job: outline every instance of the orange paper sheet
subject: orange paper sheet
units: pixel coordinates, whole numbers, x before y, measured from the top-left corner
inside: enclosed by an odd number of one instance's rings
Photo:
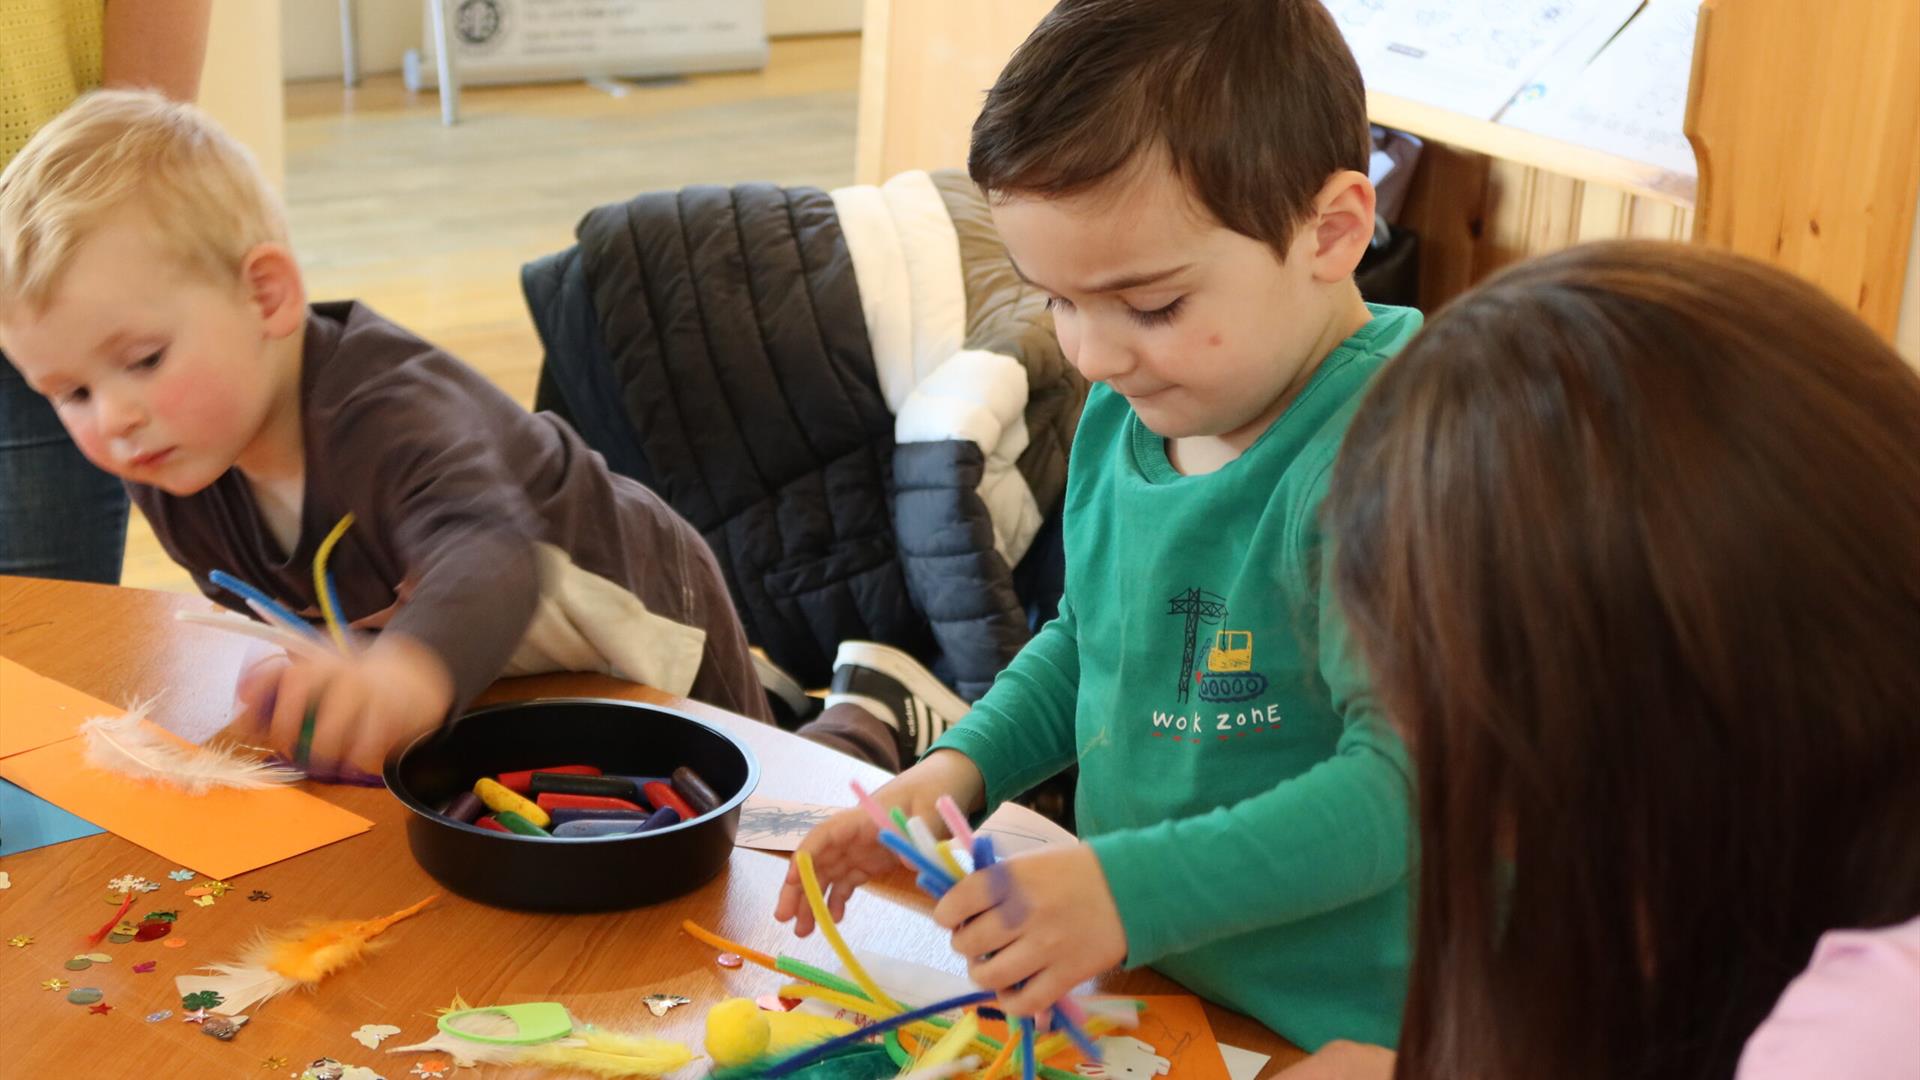
[[[89,717],[121,711],[0,657],[0,749],[0,776],[59,806],[163,857],[214,879],[228,878],[366,831],[372,822],[293,787],[249,791],[221,790],[194,797],[164,784],[141,781],[94,767],[86,761],[86,741],[74,732]]]
[[[0,759],[74,736],[79,725],[93,716],[117,714],[120,710],[69,686],[43,676],[5,657],[0,657]]]
[[[1130,1037],[1152,1046],[1156,1054],[1169,1062],[1169,1071],[1156,1080],[1229,1080],[1229,1072],[1199,998],[1189,995],[1145,995],[1132,999],[1145,1002],[1147,1007],[1137,1028],[1114,1030],[1101,1038],[1118,1039]],[[1069,1071],[1082,1059],[1077,1049],[1072,1049],[1046,1063]],[[1006,1038],[1006,1025],[989,1021],[982,1024],[982,1031],[995,1039]],[[1002,1076],[1020,1076],[1017,1067]]]

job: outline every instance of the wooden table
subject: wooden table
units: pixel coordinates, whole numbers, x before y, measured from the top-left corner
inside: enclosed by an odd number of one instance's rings
[[[11,888],[0,892],[0,939],[28,933],[37,941],[27,948],[0,948],[0,1073],[18,1077],[285,1076],[322,1055],[370,1067],[395,1080],[407,1077],[415,1057],[367,1050],[348,1038],[363,1023],[394,1024],[403,1030],[389,1045],[406,1045],[431,1035],[432,1013],[459,994],[475,1005],[558,999],[583,1022],[677,1039],[700,1051],[704,1011],[722,998],[765,994],[779,983],[759,969],[722,970],[710,950],[679,933],[688,918],[754,948],[833,966],[831,951],[817,936],[801,942],[769,916],[786,858],[737,848],[726,872],[688,897],[653,907],[605,915],[536,915],[487,908],[449,894],[425,914],[388,932],[386,950],[308,993],[289,994],[264,1005],[231,1043],[218,1042],[182,1021],[173,976],[235,955],[254,932],[310,917],[361,918],[389,912],[440,890],[406,850],[402,806],[384,791],[310,785],[312,792],[376,822],[367,833],[239,877],[236,891],[205,910],[186,903],[160,857],[108,833],[7,857]],[[174,622],[174,612],[206,607],[197,597],[0,577],[0,654],[111,703],[161,693],[154,719],[193,739],[223,724],[245,645],[240,639]],[[743,737],[762,763],[761,794],[779,799],[844,803],[849,779],[881,783],[880,771],[763,724],[602,676],[564,675],[505,681],[489,691],[488,701],[547,696],[616,697],[688,709]],[[904,876],[854,897],[844,928],[853,945],[953,971],[963,968],[926,914],[930,905]],[[165,906],[182,910],[174,934],[190,943],[176,950],[155,942],[108,946],[116,960],[76,974],[62,968],[82,936],[110,917],[105,884],[121,874],[137,874],[164,884],[131,914]],[[1268,1075],[1303,1055],[1244,1015],[1208,1007],[1219,1040],[1273,1055]],[[39,985],[52,976],[102,989],[113,1012],[98,1016]],[[1101,988],[1124,993],[1177,993],[1172,983],[1147,971],[1109,975]],[[648,993],[684,994],[695,1003],[656,1020],[641,1003]],[[149,1025],[147,1013],[172,1008],[175,1017]],[[146,958],[160,962],[150,975],[130,970]],[[272,1056],[290,1063],[272,1074],[261,1067]],[[273,894],[267,903],[243,900],[256,888]]]

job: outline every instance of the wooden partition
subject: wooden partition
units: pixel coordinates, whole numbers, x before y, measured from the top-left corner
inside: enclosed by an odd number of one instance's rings
[[[1774,262],[1817,282],[1890,339],[1894,334],[1920,195],[1920,0],[1704,0],[1686,126],[1701,162],[1697,186],[1633,162],[1400,99],[1374,95],[1368,103],[1374,121],[1421,135],[1429,143],[1402,219],[1424,238],[1423,294],[1431,307],[1512,261],[1586,240],[1626,236],[1699,240]],[[869,184],[904,169],[960,165],[974,114],[1005,59],[1051,6],[1050,0],[867,0],[856,176]]]

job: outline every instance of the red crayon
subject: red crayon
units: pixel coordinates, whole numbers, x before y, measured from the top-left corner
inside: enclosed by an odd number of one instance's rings
[[[543,792],[535,797],[535,802],[542,810],[551,811],[558,809],[587,809],[641,811],[646,809],[630,801],[607,796],[578,795],[553,792]]]
[[[687,802],[668,784],[655,781],[644,784],[643,793],[647,800],[657,808],[672,808],[680,814],[682,821],[690,821],[699,816]]]

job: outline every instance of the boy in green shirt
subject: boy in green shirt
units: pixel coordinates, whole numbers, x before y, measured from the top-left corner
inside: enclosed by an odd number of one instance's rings
[[[1033,1015],[1080,982],[1117,964],[1153,966],[1209,998],[1247,1013],[1309,1050],[1338,1037],[1394,1045],[1408,972],[1409,775],[1403,747],[1376,706],[1333,603],[1317,514],[1343,432],[1374,371],[1419,328],[1417,312],[1365,305],[1351,277],[1374,232],[1368,129],[1360,72],[1319,0],[1064,0],[1035,30],[1000,75],[973,130],[969,172],[992,199],[995,223],[1023,277],[1049,295],[1063,349],[1094,386],[1074,442],[1064,514],[1067,578],[1061,614],[1031,642],[966,718],[876,797],[932,822],[940,795],[982,813],[1077,761],[1079,844],[1007,860],[1016,906],[975,873],[935,909],[976,980],[1016,1015]],[[865,814],[845,812],[806,839],[837,916],[851,890],[894,866]],[[791,874],[775,915],[812,929]]]

